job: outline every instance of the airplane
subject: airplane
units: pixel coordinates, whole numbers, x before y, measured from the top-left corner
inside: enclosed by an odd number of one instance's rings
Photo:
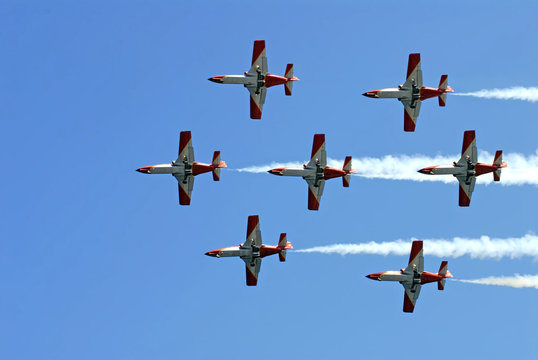
[[[314,136],[311,159],[308,163],[303,165],[303,168],[275,168],[268,171],[270,174],[282,176],[294,176],[301,177],[309,184],[308,201],[308,210],[318,210],[325,183],[325,180],[338,177],[342,177],[343,187],[349,187],[350,181],[350,174],[357,172],[351,166],[352,156],[346,156],[342,170],[327,166],[325,143],[325,134],[315,134]]]
[[[417,171],[423,174],[432,175],[452,175],[458,179],[459,183],[459,206],[466,207],[470,205],[471,198],[477,176],[492,172],[494,181],[500,181],[501,175],[501,169],[508,165],[502,159],[502,150],[497,150],[492,164],[486,164],[477,162],[477,150],[474,130],[469,130],[464,132],[462,151],[460,159],[451,165],[441,165],[426,167]]]
[[[218,258],[223,257],[239,257],[246,263],[246,286],[256,286],[261,265],[261,258],[278,253],[280,262],[286,261],[286,249],[292,249],[292,244],[287,241],[286,233],[281,233],[279,241],[277,246],[266,245],[262,244],[260,227],[258,215],[252,215],[248,217],[246,241],[238,246],[229,247],[213,250],[205,253],[205,255]]]
[[[401,283],[405,289],[404,298],[403,311],[412,314],[421,289],[421,285],[433,282],[438,282],[438,290],[444,290],[446,278],[452,278],[453,276],[447,268],[447,261],[442,261],[438,273],[432,273],[424,271],[423,246],[423,241],[418,240],[413,241],[408,266],[400,271],[390,271],[368,274],[366,277],[373,280],[384,281],[397,281]]]
[[[404,106],[404,131],[409,132],[414,132],[421,105],[421,101],[434,97],[438,97],[439,106],[443,107],[446,106],[446,92],[453,92],[452,88],[448,86],[447,75],[442,75],[440,81],[438,88],[434,88],[422,86],[422,74],[420,62],[420,53],[413,53],[409,55],[406,83],[395,88],[391,88],[368,91],[362,94],[367,97],[376,98],[397,98]]]
[[[254,40],[252,63],[250,70],[242,75],[224,75],[214,76],[208,79],[210,81],[223,84],[241,84],[249,90],[250,94],[250,115],[251,119],[261,119],[262,114],[262,110],[265,100],[267,88],[277,85],[284,84],[285,91],[285,95],[292,96],[292,91],[293,81],[300,80],[293,76],[293,64],[287,64],[285,75],[281,76],[275,75],[268,73],[268,69],[265,46],[265,40]]]
[[[135,171],[148,174],[171,174],[177,179],[178,183],[179,201],[180,205],[190,205],[191,197],[194,181],[194,176],[208,172],[212,172],[214,181],[220,181],[220,168],[226,167],[226,163],[220,160],[220,151],[214,151],[213,159],[211,164],[206,164],[194,161],[194,153],[192,144],[191,131],[182,131],[180,134],[180,141],[178,154],[178,158],[170,164],[164,164],[141,167]]]

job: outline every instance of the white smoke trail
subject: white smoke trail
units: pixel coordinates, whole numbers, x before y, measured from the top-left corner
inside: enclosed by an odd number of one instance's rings
[[[490,277],[483,278],[479,279],[468,280],[456,279],[451,280],[467,283],[488,285],[505,286],[516,288],[533,288],[538,289],[538,275],[525,275],[515,274],[514,276]]]
[[[369,157],[353,158],[353,166],[358,172],[354,175],[370,179],[380,179],[421,181],[438,181],[449,183],[458,181],[452,176],[436,176],[420,174],[416,171],[427,166],[443,164],[449,164],[459,159],[459,155],[444,156],[408,155],[387,155],[380,158]],[[502,169],[502,178],[500,184],[505,185],[519,185],[530,184],[538,186],[538,149],[535,154],[527,156],[517,153],[502,154],[509,167]],[[274,162],[268,165],[247,167],[235,170],[240,172],[263,173],[273,168],[284,167],[301,167],[306,162],[296,162],[278,163]],[[493,155],[485,151],[479,151],[479,160],[486,163],[493,162]],[[477,183],[488,184],[493,181],[493,176],[489,174],[477,177]],[[337,168],[341,168],[344,160],[337,160],[328,158],[328,165]]]
[[[462,93],[454,93],[451,95],[467,96],[471,96],[481,98],[497,99],[510,100],[521,100],[528,101],[533,103],[538,101],[538,87],[522,87],[519,86],[515,87],[500,89],[485,89],[478,91],[474,92]]]
[[[424,255],[431,255],[442,258],[446,257],[457,258],[466,255],[472,258],[484,259],[488,258],[499,259],[507,257],[511,258],[532,257],[538,260],[538,236],[531,234],[527,234],[519,238],[491,238],[488,236],[482,236],[474,239],[456,237],[450,240],[446,239],[424,239]],[[411,248],[411,243],[400,239],[395,241],[385,242],[372,242],[356,244],[336,244],[324,246],[319,246],[306,249],[295,250],[295,252],[304,253],[314,253],[348,255],[353,254],[402,255],[408,255]]]

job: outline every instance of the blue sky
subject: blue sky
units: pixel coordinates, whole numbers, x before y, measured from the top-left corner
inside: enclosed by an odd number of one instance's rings
[[[3,48],[0,116],[3,120],[2,163],[2,240],[0,244],[0,359],[242,359],[256,354],[257,359],[393,358],[414,355],[416,359],[537,358],[538,291],[449,282],[442,293],[434,285],[424,286],[414,314],[401,313],[403,290],[399,284],[372,282],[364,274],[405,267],[408,256],[289,254],[285,264],[272,257],[264,259],[257,288],[244,286],[244,264],[238,259],[215,259],[202,255],[209,250],[243,242],[248,214],[259,214],[264,244],[276,244],[279,232],[285,232],[296,249],[342,242],[390,241],[401,238],[510,237],[538,231],[536,219],[537,187],[530,186],[477,185],[470,208],[458,208],[456,184],[353,178],[347,190],[338,179],[327,182],[319,213],[307,211],[307,188],[302,180],[233,171],[247,166],[308,159],[313,133],[325,133],[328,155],[333,158],[410,154],[449,155],[459,152],[463,130],[476,129],[478,149],[536,155],[537,103],[448,96],[447,108],[439,108],[435,99],[423,103],[415,134],[403,133],[403,107],[394,100],[374,100],[360,96],[364,91],[403,84],[409,52],[421,52],[425,86],[437,86],[440,75],[447,72],[450,85],[458,92],[515,86],[536,86],[538,60],[536,2],[417,2],[412,8],[402,2],[357,2],[265,1],[257,2],[107,1],[75,2],[2,1],[0,8],[4,20],[0,37]],[[241,87],[217,85],[206,80],[212,75],[241,73],[249,69],[254,39],[266,39],[269,72],[283,74],[287,62],[295,63],[294,96],[285,98],[282,86],[269,89],[262,121],[249,120],[248,93]],[[213,150],[220,150],[229,167],[215,184],[208,174],[197,177],[191,207],[179,207],[176,181],[169,176],[147,176],[134,171],[137,167],[175,160],[180,130],[191,130],[197,161],[210,162]],[[460,278],[538,273],[534,258],[479,260],[463,257],[448,260],[451,273]],[[442,258],[426,257],[425,270],[436,271]]]

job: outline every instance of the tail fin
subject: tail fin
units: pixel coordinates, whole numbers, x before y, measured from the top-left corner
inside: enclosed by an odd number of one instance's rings
[[[444,278],[439,281],[438,282],[438,290],[444,290],[446,279]]]
[[[281,262],[285,262],[286,258],[286,249],[291,249],[292,247],[291,243],[287,241],[287,238],[286,233],[281,233],[278,245],[278,247],[284,248],[279,253],[279,259]]]
[[[210,165],[214,166],[213,171],[213,180],[215,181],[219,181],[220,179],[220,168],[225,167],[226,167],[226,163],[225,162],[220,160],[220,151],[215,151],[213,157],[212,164]]]
[[[438,272],[439,275],[446,275],[442,279],[438,281],[438,290],[444,290],[446,280],[445,277],[452,277],[452,276],[448,270],[447,267],[447,261],[442,261]]]
[[[293,76],[293,64],[287,64],[287,66],[285,72],[285,77],[290,81],[287,81],[284,85],[285,91],[285,95],[290,96],[292,95],[293,80],[299,80]]]
[[[495,156],[494,160],[493,165],[499,165],[499,167],[495,172],[494,170],[493,175],[494,181],[500,181],[501,177],[501,169],[502,167],[506,167],[506,162],[505,164],[502,160],[502,150],[497,150]]]
[[[448,84],[447,75],[442,75],[440,80],[438,89],[441,90],[447,90],[448,86]],[[439,106],[442,107],[446,106],[446,94],[444,91],[438,98]]]
[[[351,172],[352,168],[352,157],[350,156],[346,156],[342,170],[346,171],[347,172]],[[342,177],[343,187],[349,187],[350,183],[350,177],[349,173]]]
[[[440,107],[445,107],[446,105],[446,97],[447,99],[446,93],[444,93],[438,96],[438,102]]]

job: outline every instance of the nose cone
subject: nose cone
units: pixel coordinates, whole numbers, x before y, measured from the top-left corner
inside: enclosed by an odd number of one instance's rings
[[[423,174],[432,175],[433,173],[433,169],[436,167],[428,167],[418,170],[418,172]]]
[[[208,79],[210,81],[217,83],[223,83],[223,81],[224,75],[218,75],[220,76],[215,76]]]
[[[374,91],[369,91],[362,94],[364,96],[374,98],[378,97],[377,92],[377,90],[372,90]]]
[[[212,251],[206,252],[205,255],[213,257],[217,257],[217,254],[218,252],[214,250]]]
[[[138,169],[135,170],[138,172],[149,174],[151,173],[151,170],[152,166],[145,166],[147,167],[142,167]]]
[[[272,169],[267,172],[274,175],[278,175],[281,176],[282,174],[282,170],[283,172],[284,168],[274,168],[276,169]]]
[[[382,273],[371,273],[373,274],[366,275],[366,279],[367,278],[374,280],[380,280],[380,275],[381,277]]]

